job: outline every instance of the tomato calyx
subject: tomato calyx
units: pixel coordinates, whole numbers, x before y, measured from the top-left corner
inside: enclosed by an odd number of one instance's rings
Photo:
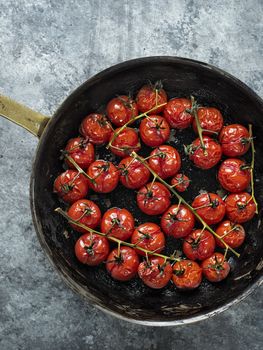
[[[143,239],[148,239],[148,240],[152,238],[150,234],[146,232],[144,232],[140,230],[137,231],[142,235],[143,235],[142,239],[145,240]]]
[[[192,249],[194,250],[198,249],[202,236],[202,234],[200,234],[195,240],[192,236],[190,239],[190,241],[185,239],[185,243],[186,242],[191,245]]]
[[[237,206],[238,210],[244,210],[246,207],[248,203],[249,202],[244,203],[240,202],[237,202]]]
[[[82,248],[84,248],[88,255],[93,256],[94,254],[94,248],[93,248],[95,244],[95,242],[90,242],[92,243],[88,246],[86,245]]]
[[[110,163],[109,162],[105,162],[107,163],[94,167],[97,169],[102,171],[101,172],[98,176],[103,172],[107,172],[108,171],[110,167]]]
[[[175,269],[173,270],[173,274],[177,276],[181,276],[185,273],[185,269],[184,268],[180,266],[180,269],[179,270]]]
[[[104,127],[108,125],[109,124],[107,119],[105,115],[101,115],[98,119],[98,125],[99,123],[100,127]]]
[[[61,189],[64,194],[66,194],[73,190],[74,188],[74,184],[70,184],[66,183],[61,185]]]

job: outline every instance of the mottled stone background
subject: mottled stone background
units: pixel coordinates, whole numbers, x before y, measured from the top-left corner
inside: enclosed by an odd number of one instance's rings
[[[173,55],[193,58],[214,64],[240,78],[263,97],[263,24],[263,1],[223,1],[143,0],[102,1],[72,0],[64,1],[52,0],[0,0],[0,92],[50,116],[70,92],[94,73],[123,60],[148,55]],[[28,188],[32,161],[38,141],[25,131],[4,120],[0,120],[0,216],[0,350],[19,349],[126,349],[219,349],[262,349],[263,337],[262,288],[238,305],[215,318],[193,325],[176,328],[149,328],[130,324],[110,317],[90,306],[84,305],[81,299],[64,285],[47,260],[40,247],[33,229],[30,213]]]

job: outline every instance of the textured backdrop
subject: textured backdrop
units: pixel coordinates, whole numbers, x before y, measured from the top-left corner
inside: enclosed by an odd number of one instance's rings
[[[50,116],[67,95],[90,76],[111,65],[130,58],[153,55],[172,55],[188,57],[208,62],[226,70],[241,79],[263,97],[263,1],[195,1],[161,0],[157,1],[143,0],[98,1],[70,0],[66,1],[30,0],[0,0],[0,92]],[[84,305],[81,299],[64,285],[43,254],[33,229],[29,204],[29,185],[30,171],[37,140],[25,131],[4,120],[0,120],[0,300],[0,349],[35,349],[126,349],[205,349],[224,347],[224,349],[262,349],[263,337],[263,287],[240,304],[212,319],[192,325],[175,328],[151,328],[134,325],[110,317],[88,305]]]

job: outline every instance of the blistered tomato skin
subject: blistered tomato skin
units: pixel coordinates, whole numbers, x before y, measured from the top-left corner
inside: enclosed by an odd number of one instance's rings
[[[218,173],[218,179],[220,183],[223,188],[230,192],[237,193],[244,191],[248,187],[250,183],[251,176],[250,171],[250,167],[246,165],[246,164],[243,160],[232,158],[224,160],[220,166]]]
[[[203,139],[205,150],[202,148],[200,139],[199,138],[194,141],[193,142],[189,147],[188,145],[188,151],[190,160],[198,167],[205,170],[213,167],[221,160],[222,154],[222,150],[220,144],[216,141],[207,136],[204,136]]]
[[[134,219],[132,214],[128,210],[115,207],[110,209],[105,212],[102,218],[101,223],[101,232],[107,234],[107,236],[112,236],[124,241],[128,240],[131,236],[134,230]]]
[[[112,132],[112,127],[110,123],[104,115],[95,113],[92,113],[87,116],[82,122],[80,126],[80,133],[92,143],[96,145],[106,144],[109,140]]]
[[[98,265],[102,262],[105,261],[109,253],[109,244],[107,238],[101,236],[93,233],[88,232],[80,237],[77,241],[75,245],[75,254],[78,260],[82,263],[90,266],[94,266]]]
[[[186,175],[179,173],[173,177],[171,181],[171,185],[174,186],[175,190],[179,192],[183,192],[186,191],[190,184],[190,180]]]
[[[88,140],[81,137],[77,137],[77,138],[70,139],[67,144],[65,150],[65,154],[70,157],[83,169],[87,168],[95,159],[95,152],[93,144],[88,141]],[[66,162],[69,167],[74,169],[76,167],[67,159],[66,158]]]
[[[171,206],[163,215],[161,219],[161,227],[164,233],[175,238],[181,238],[186,236],[193,230],[195,223],[195,219],[193,214],[188,208],[181,204],[180,206],[176,204]]]
[[[119,179],[119,172],[117,168],[110,162],[102,160],[97,160],[91,164],[88,169],[87,173],[93,181],[89,181],[90,186],[95,192],[104,193],[108,193],[112,191],[117,187]]]
[[[213,236],[209,231],[205,230],[204,230],[199,229],[195,230],[186,237],[185,237],[183,245],[183,251],[187,258],[191,260],[203,260],[210,257],[214,252],[215,248],[215,240]]]
[[[202,278],[202,270],[199,265],[195,262],[191,260],[183,260],[176,262],[173,266],[173,276],[172,278],[175,285],[178,289],[185,290],[191,290],[197,288],[201,284]]]
[[[134,231],[131,238],[131,242],[132,244],[136,244],[136,246],[140,247],[149,251],[153,251],[157,253],[159,253],[164,249],[165,245],[165,238],[163,233],[158,225],[154,223],[147,222],[138,226]],[[136,252],[140,255],[145,256],[145,252],[135,248]]]
[[[137,194],[137,204],[141,211],[149,215],[159,215],[166,211],[170,204],[171,195],[169,190],[162,184],[158,182],[149,183],[140,189]]]
[[[164,89],[158,86],[160,84],[155,84],[155,86],[149,85],[144,85],[139,91],[136,98],[137,105],[140,112],[144,113],[152,109],[157,106],[167,102],[167,95]],[[150,115],[157,114],[162,112],[164,108],[164,106],[156,108],[151,112],[149,113]]]
[[[230,266],[228,262],[224,260],[224,256],[220,253],[215,253],[209,258],[208,258],[202,262],[201,266],[203,271],[203,274],[206,278],[208,280],[211,282],[219,282],[226,278],[228,275],[230,271]]]
[[[228,219],[236,223],[243,223],[248,221],[252,219],[254,216],[256,212],[256,206],[250,194],[245,192],[240,193],[232,194],[231,194],[227,197],[225,201],[226,209],[226,215]]]
[[[159,289],[163,288],[168,284],[172,277],[172,267],[169,262],[165,262],[163,258],[152,256],[154,257],[150,257],[148,262],[146,261],[141,262],[138,269],[138,275],[147,286],[154,289]]]
[[[246,234],[243,226],[230,221],[231,220],[226,220],[219,224],[219,225],[216,230],[217,235],[218,235],[222,238],[224,242],[234,249],[240,247],[243,243],[245,239]],[[220,239],[216,238],[216,243],[219,247],[224,248],[226,248],[224,244]]]
[[[183,129],[184,129],[190,126],[193,120],[193,118],[191,114],[186,111],[191,109],[191,102],[189,99],[181,98],[175,98],[170,100],[167,104],[164,109],[164,116],[172,128]]]
[[[225,156],[232,157],[236,157],[244,155],[248,150],[250,146],[250,136],[248,130],[243,126],[239,124],[230,124],[232,125],[224,126],[220,133],[219,137],[219,141],[222,147],[222,151]]]
[[[197,113],[200,125],[203,130],[203,135],[212,135],[215,133],[219,133],[223,126],[223,118],[221,113],[218,109],[211,107],[201,107],[203,108],[198,108]],[[195,119],[194,118],[193,124],[193,128],[196,133],[198,133]]]
[[[118,167],[120,174],[120,180],[123,186],[124,186],[131,189],[136,189],[140,188],[148,182],[150,177],[150,173],[149,171],[143,163],[129,156],[121,160]]]
[[[170,134],[170,127],[165,118],[162,117],[157,115],[151,115],[151,116],[144,118],[141,122],[139,130],[140,132],[140,136],[143,142],[147,145],[151,147],[156,147],[161,145],[166,142],[169,138]]]
[[[115,138],[114,133],[112,133],[111,138],[111,144],[110,149],[112,153],[122,158],[126,157],[132,153],[133,151],[136,152],[141,148],[140,141],[137,132],[132,128],[128,128],[128,127],[121,131]],[[119,128],[115,130],[115,133],[117,133],[121,130]]]
[[[152,170],[154,170],[161,178],[166,179],[166,178],[174,176],[180,170],[181,164],[181,158],[178,152],[174,147],[167,145],[162,145],[150,152],[149,164]]]
[[[125,95],[121,95],[117,97],[110,100],[107,106],[107,115],[111,122],[118,127],[122,126],[138,115],[138,110],[136,102],[129,97]]]

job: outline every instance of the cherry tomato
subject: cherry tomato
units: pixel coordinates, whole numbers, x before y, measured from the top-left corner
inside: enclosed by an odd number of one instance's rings
[[[203,193],[194,198],[192,205],[198,215],[209,225],[212,225],[218,223],[222,220],[224,216],[226,211],[225,204],[221,197],[216,194],[212,193]]]
[[[170,127],[166,120],[162,117],[157,115],[152,115],[143,119],[141,122],[139,132],[140,130],[140,135],[143,142],[147,145],[151,147],[156,147],[161,145],[169,139],[170,133]]]
[[[110,274],[113,279],[121,281],[127,281],[131,279],[136,276],[138,269],[139,263],[139,259],[134,249],[125,246],[121,246],[118,255],[118,248],[113,249],[109,255],[107,259],[106,266],[107,270]]]
[[[62,198],[65,202],[72,203],[80,199],[85,198],[88,192],[88,182],[86,178],[81,174],[74,170],[67,170],[61,174],[55,179],[54,186],[54,192],[58,194],[58,196]]]
[[[202,270],[199,265],[195,262],[190,260],[183,260],[176,262],[173,266],[173,276],[172,278],[175,285],[178,289],[187,290],[195,289],[196,288],[201,284],[202,278]]]
[[[159,215],[163,213],[170,205],[170,201],[171,195],[168,189],[162,184],[158,182],[149,183],[141,188],[137,194],[137,203],[141,211],[149,215]]]
[[[166,234],[175,238],[181,238],[186,236],[192,231],[194,227],[195,221],[194,215],[192,213],[188,208],[181,204],[175,204],[170,207],[163,215],[161,219],[161,225],[162,229]]]
[[[219,282],[226,278],[230,271],[230,266],[228,262],[224,260],[224,256],[220,253],[214,253],[212,256],[203,261],[201,265],[203,272],[203,274],[206,278],[208,280],[211,282]]]
[[[236,224],[228,220],[225,220],[217,227],[216,232],[223,240],[226,243],[231,247],[233,248],[237,248],[242,245],[245,239],[245,231],[242,225],[238,224]],[[225,245],[217,238],[216,237],[216,242],[219,247],[225,248]]]
[[[191,109],[191,102],[189,99],[181,98],[175,98],[170,100],[167,104],[164,109],[164,116],[172,128],[183,129],[184,129],[190,126],[193,120],[193,118],[191,114],[186,111]]]
[[[131,189],[137,189],[141,187],[147,183],[150,177],[150,172],[142,162],[129,156],[121,160],[119,164],[118,168],[120,172],[120,180],[123,186],[124,186]]]
[[[175,175],[179,170],[181,166],[181,158],[177,150],[171,146],[167,145],[162,145],[150,152],[149,164],[152,169],[153,170],[162,178],[164,179]]]
[[[67,144],[65,150],[65,154],[69,156],[83,169],[88,167],[95,159],[95,153],[93,144],[88,141],[88,139],[85,139],[81,137],[77,137],[77,138],[70,139]],[[75,167],[70,161],[66,159],[66,162],[69,167],[74,169]]]
[[[248,130],[243,126],[239,124],[231,124],[233,125],[224,126],[220,133],[219,138],[219,142],[221,143],[222,149],[223,154],[229,157],[236,157],[244,155],[248,150],[250,146],[250,136]]]
[[[139,91],[136,98],[137,104],[139,111],[143,113],[148,111],[159,105],[167,102],[167,95],[165,91],[162,87],[159,81],[154,85],[144,85]],[[163,111],[164,107],[164,106],[152,110],[154,111],[151,112],[147,114],[157,114]]]
[[[119,127],[122,126],[138,115],[138,110],[136,102],[134,101],[129,97],[125,95],[121,95],[117,97],[110,100],[107,106],[107,115],[111,122],[115,125]]]
[[[102,160],[96,160],[96,161],[92,163],[89,167],[87,172],[89,176],[93,179],[93,181],[89,181],[90,185],[91,188],[95,191],[101,193],[108,193],[114,190],[118,184],[119,178],[119,172],[118,170],[111,162]]]
[[[139,247],[143,248],[150,251],[155,251],[153,252],[159,253],[164,249],[165,245],[165,239],[164,235],[159,226],[154,223],[147,222],[138,226],[134,231],[131,238],[131,242]],[[136,248],[136,252],[140,255],[145,256],[144,252]]]
[[[223,118],[221,113],[218,109],[210,107],[201,107],[203,108],[198,108],[197,113],[200,125],[203,130],[203,134],[206,135],[211,135],[214,133],[219,133],[223,126]],[[196,133],[198,133],[195,119],[194,118],[193,124],[193,128]]]
[[[112,153],[120,157],[127,157],[130,153],[134,151],[137,152],[141,147],[137,132],[133,129],[127,127],[117,135],[116,139],[113,132],[111,138],[112,141],[110,149]],[[120,128],[119,128],[115,130],[115,133],[119,132]]]
[[[179,173],[175,175],[176,176],[172,178],[171,183],[178,192],[182,192],[186,191],[186,190],[189,186],[190,182],[189,178],[185,175],[181,173]]]
[[[238,159],[230,158],[225,160],[224,160],[220,166],[218,173],[218,179],[220,183],[223,188],[230,192],[238,193],[243,191],[249,186],[251,177],[250,172],[250,166],[247,166],[244,161]]]
[[[67,213],[69,217],[77,222],[93,229],[97,227],[99,225],[101,218],[101,212],[98,206],[92,201],[85,199],[81,199],[72,204]],[[87,230],[83,228],[73,224],[70,225],[76,230],[76,231],[85,233],[88,231]]]
[[[210,257],[214,252],[215,246],[215,241],[214,237],[210,232],[206,230],[196,229],[185,238],[183,245],[183,251],[187,258],[193,260],[203,260]]]
[[[99,264],[104,261],[107,257],[109,253],[109,244],[107,238],[101,236],[93,233],[88,232],[80,237],[77,241],[75,245],[75,254],[78,260],[82,263],[91,266],[95,266]]]
[[[187,152],[189,155],[190,160],[198,167],[202,169],[209,169],[216,165],[220,160],[222,156],[222,150],[220,144],[216,141],[207,136],[203,136],[204,145],[205,149],[202,149],[200,139],[198,138],[192,142],[194,143],[187,147]]]
[[[138,271],[139,276],[146,285],[151,288],[156,289],[160,289],[165,287],[169,282],[172,277],[173,270],[169,262],[165,261],[163,258],[155,256],[152,257],[148,259],[150,260],[141,262],[139,266]]]
[[[226,207],[226,214],[228,218],[232,221],[236,223],[243,223],[250,220],[254,217],[256,210],[256,206],[250,194],[245,192],[240,193],[236,194],[231,194],[227,197],[225,201]]]
[[[128,210],[115,207],[110,209],[105,212],[102,218],[101,225],[101,232],[124,241],[128,240],[132,234],[134,230],[134,219],[132,215]]]
[[[110,123],[104,115],[95,113],[92,113],[87,116],[82,122],[80,126],[80,133],[91,142],[94,144],[98,144],[98,145],[107,143],[109,141],[112,131],[112,127]]]

